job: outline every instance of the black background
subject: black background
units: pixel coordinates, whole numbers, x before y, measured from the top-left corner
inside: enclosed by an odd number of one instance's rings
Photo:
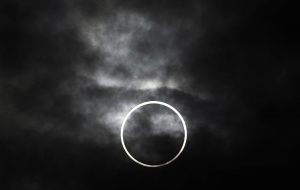
[[[10,1],[0,2],[0,189],[65,189],[125,189],[129,188],[150,189],[171,189],[212,188],[245,187],[260,188],[299,186],[298,154],[299,144],[298,84],[296,80],[299,70],[299,28],[298,7],[286,1],[241,1],[233,0],[173,1],[169,0],[157,1],[113,1],[113,6],[106,8],[109,1],[93,0],[76,0],[70,7],[69,1],[57,0],[46,0]],[[76,134],[80,132],[81,126],[89,119],[73,111],[70,92],[60,91],[61,85],[66,81],[75,81],[80,80],[73,69],[79,64],[77,60],[84,60],[82,64],[93,70],[92,56],[84,51],[87,47],[79,37],[77,28],[71,23],[58,31],[53,29],[60,21],[78,9],[86,19],[92,19],[124,9],[144,13],[154,20],[166,20],[170,18],[191,20],[193,25],[188,34],[196,37],[185,48],[182,55],[184,73],[192,77],[191,86],[204,89],[215,99],[211,102],[199,100],[181,92],[170,92],[169,95],[181,102],[191,113],[188,117],[196,120],[200,114],[208,121],[213,121],[230,135],[226,142],[215,135],[205,127],[194,131],[182,155],[171,165],[156,169],[139,166],[128,159],[119,143],[100,145],[88,138],[80,141],[76,140]],[[50,130],[40,131],[39,126],[50,123],[55,126]],[[206,32],[204,36],[199,37],[198,33],[204,28]],[[109,94],[104,88],[96,93]],[[94,96],[98,94],[87,92],[87,97]],[[162,89],[160,93],[164,93],[167,89]]]

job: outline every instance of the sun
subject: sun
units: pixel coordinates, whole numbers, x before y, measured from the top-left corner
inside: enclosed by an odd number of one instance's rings
[[[124,149],[127,155],[135,162],[143,166],[148,167],[161,167],[169,164],[177,159],[184,149],[186,144],[187,138],[187,128],[184,120],[181,114],[172,106],[166,103],[158,101],[149,101],[141,103],[140,103],[130,110],[124,119],[121,128],[121,132],[120,134],[121,138],[121,142]],[[127,149],[125,144],[123,135],[125,126],[128,119],[133,112],[138,109],[142,107],[143,106],[148,105],[151,104],[155,104],[162,105],[170,109],[174,112],[175,112],[178,117],[180,118],[184,131],[184,139],[181,147],[178,153],[171,159],[163,163],[159,164],[147,164],[140,161],[136,159],[131,155]]]

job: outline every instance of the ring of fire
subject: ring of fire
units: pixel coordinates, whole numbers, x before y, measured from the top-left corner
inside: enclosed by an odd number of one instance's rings
[[[168,104],[163,102],[157,101],[148,101],[137,105],[129,111],[122,123],[120,137],[121,135],[121,142],[124,149],[127,155],[135,162],[143,166],[148,167],[159,167],[167,165],[177,159],[184,149],[186,144],[187,138],[187,130],[185,122],[182,116],[181,115],[175,108]],[[128,151],[124,142],[124,136],[123,138],[124,130],[125,126],[128,119],[133,112],[138,109],[142,107],[143,106],[148,105],[151,104],[155,104],[162,105],[170,109],[175,112],[178,117],[180,118],[184,131],[184,138],[183,143],[178,153],[171,159],[170,160],[160,164],[147,164],[140,161],[134,158]]]

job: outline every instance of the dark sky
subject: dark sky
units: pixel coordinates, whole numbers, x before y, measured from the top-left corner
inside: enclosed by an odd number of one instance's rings
[[[299,74],[299,12],[297,6],[286,1],[190,0],[181,1],[169,0],[154,1],[130,0],[1,0],[0,8],[0,190],[45,190],[142,189],[180,189],[203,188],[285,187],[299,185],[298,148],[300,135],[298,105],[299,99],[296,78]],[[127,112],[137,104],[151,100],[163,101],[175,107],[182,115],[187,123],[188,137],[186,146],[180,157],[169,165],[159,168],[146,168],[135,163],[128,157],[121,146],[120,135],[121,124]],[[132,123],[133,128],[128,135],[128,144],[136,155],[150,162],[157,157],[169,158],[174,152],[182,135],[172,113],[157,108],[140,113]]]

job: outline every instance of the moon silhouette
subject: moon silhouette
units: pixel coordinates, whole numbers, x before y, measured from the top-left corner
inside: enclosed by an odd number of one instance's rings
[[[172,106],[166,103],[158,101],[148,101],[137,105],[129,111],[125,118],[124,119],[121,128],[121,132],[120,134],[121,138],[121,142],[124,149],[128,156],[135,162],[143,166],[148,167],[161,167],[169,164],[177,159],[184,149],[186,144],[187,138],[187,130],[185,122],[183,118],[179,112]],[[180,118],[184,131],[184,140],[180,149],[178,153],[171,159],[163,163],[159,164],[147,164],[140,161],[136,159],[131,155],[127,149],[125,144],[123,135],[125,126],[128,119],[133,112],[138,109],[142,107],[143,106],[148,105],[150,104],[155,104],[162,105],[170,109],[175,112],[178,117]]]

